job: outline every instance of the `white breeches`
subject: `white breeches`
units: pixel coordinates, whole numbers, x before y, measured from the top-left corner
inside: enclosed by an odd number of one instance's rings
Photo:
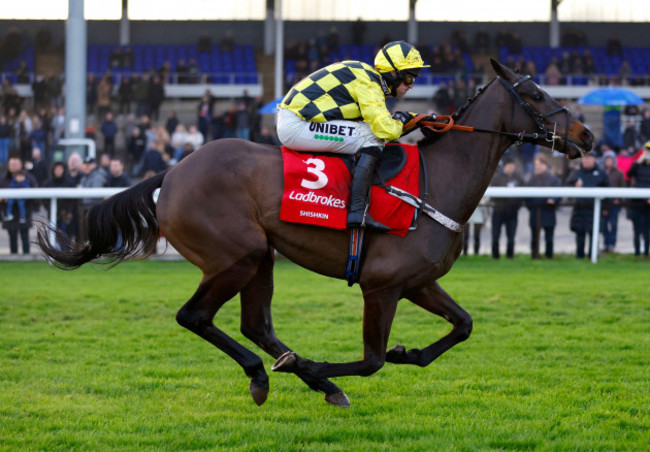
[[[360,121],[340,120],[335,120],[321,123],[306,121],[294,113],[284,108],[279,108],[277,115],[277,135],[282,144],[294,150],[301,151],[308,151],[327,152],[347,154],[354,154],[362,148],[373,146],[383,147],[385,142],[374,135],[368,123]]]

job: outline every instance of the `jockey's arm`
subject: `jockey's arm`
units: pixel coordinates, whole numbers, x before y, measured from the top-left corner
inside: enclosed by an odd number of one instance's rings
[[[400,137],[402,133],[403,125],[401,121],[393,118],[387,108],[384,94],[379,86],[369,81],[362,84],[357,90],[357,101],[364,121],[368,123],[373,133],[379,138],[386,141],[393,141]]]

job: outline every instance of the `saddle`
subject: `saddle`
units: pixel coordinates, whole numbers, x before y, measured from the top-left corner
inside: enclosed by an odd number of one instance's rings
[[[408,160],[406,149],[400,145],[387,145],[381,155],[379,164],[374,178],[373,179],[373,185],[383,185],[385,182],[394,178],[403,170]]]
[[[403,146],[397,143],[388,143],[381,155],[372,183],[374,185],[384,186],[385,181],[392,179],[402,171],[408,160],[407,152]],[[342,160],[349,172],[352,174],[356,163],[355,155],[345,154],[338,154],[313,152],[309,154],[318,157],[336,157]]]
[[[283,147],[284,173],[284,192],[282,201],[280,219],[285,221],[345,230],[351,177],[355,160],[354,156],[328,153],[300,152]],[[385,187],[390,185],[417,196],[419,188],[419,155],[417,146],[398,143],[389,143],[384,150],[371,188],[369,213],[376,220],[390,227],[390,233],[404,237],[412,225],[415,208],[386,192]]]

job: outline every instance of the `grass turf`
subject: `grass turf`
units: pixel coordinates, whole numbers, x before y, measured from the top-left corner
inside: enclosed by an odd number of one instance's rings
[[[293,375],[270,373],[271,359],[239,334],[239,302],[233,299],[218,314],[216,324],[262,357],[272,382],[267,404],[257,408],[248,394],[248,379],[232,359],[175,323],[174,314],[194,292],[201,274],[188,263],[143,262],[123,264],[108,272],[92,267],[65,273],[39,263],[1,263],[0,272],[0,450],[447,450],[646,450],[650,440],[650,263],[629,257],[606,256],[596,265],[564,256],[552,261],[533,261],[523,256],[497,262],[481,257],[462,258],[440,284],[474,317],[474,332],[468,341],[455,347],[426,368],[387,365],[373,376],[334,379],[351,398],[352,409],[331,407]],[[354,360],[360,358],[362,302],[358,288],[348,289],[344,282],[320,277],[285,261],[277,262],[274,319],[278,336],[305,358],[332,362]],[[398,308],[389,346],[400,343],[409,348],[426,346],[448,332],[449,324],[403,300]]]

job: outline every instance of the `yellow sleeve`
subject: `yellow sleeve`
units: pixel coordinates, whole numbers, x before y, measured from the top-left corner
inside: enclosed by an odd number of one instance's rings
[[[386,141],[393,141],[399,138],[402,133],[402,122],[392,118],[392,117],[386,106],[386,100],[380,85],[373,82],[368,79],[359,78],[359,84],[356,90],[356,94],[362,118],[370,125],[372,131],[377,137]]]

